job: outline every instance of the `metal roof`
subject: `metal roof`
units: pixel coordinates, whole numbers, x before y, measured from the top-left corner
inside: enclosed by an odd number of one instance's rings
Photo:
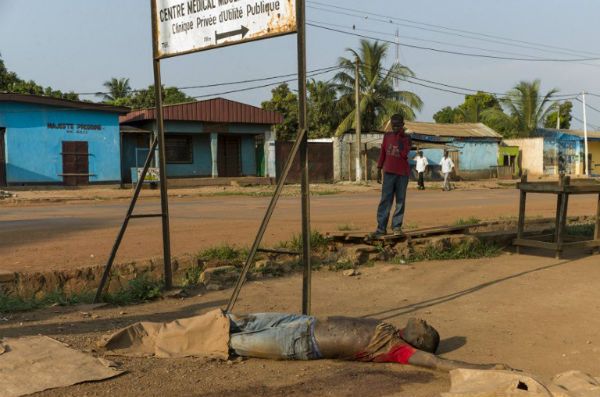
[[[124,114],[130,111],[129,107],[114,106],[100,103],[77,101],[44,96],[28,94],[8,93],[0,93],[0,102],[11,102],[35,104],[49,106],[58,107],[68,109],[78,109],[87,110],[108,112]]]
[[[565,134],[570,135],[574,135],[580,137],[580,138],[584,138],[584,131],[576,130],[569,130],[561,129],[559,131]],[[587,135],[589,139],[600,139],[600,131],[587,131]]]
[[[443,137],[464,138],[493,138],[498,140],[502,140],[502,136],[492,129],[481,123],[461,123],[451,124],[427,122],[413,122],[405,121],[405,127],[408,133],[413,133],[417,134]],[[391,131],[391,125],[389,121],[385,127],[386,132]]]
[[[271,125],[275,124],[279,124],[283,122],[283,117],[280,113],[269,111],[250,105],[222,98],[214,98],[216,99],[164,106],[163,115],[165,121],[190,121],[220,123],[263,124]],[[120,117],[120,122],[124,123],[155,120],[156,116],[154,108],[149,108],[133,111]]]
[[[151,131],[143,129],[128,125],[120,125],[120,129],[119,127],[121,133],[130,134],[147,134],[151,133]]]

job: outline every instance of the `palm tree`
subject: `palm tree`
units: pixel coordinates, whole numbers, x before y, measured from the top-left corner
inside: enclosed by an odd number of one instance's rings
[[[119,99],[126,98],[130,96],[132,90],[129,84],[129,78],[122,78],[118,79],[113,77],[111,80],[105,81],[103,85],[107,90],[109,92],[103,93],[97,93],[96,95],[102,97],[104,102],[113,102]]]
[[[485,121],[499,126],[515,135],[526,137],[530,136],[545,120],[550,112],[555,108],[552,105],[552,96],[558,92],[557,88],[549,91],[543,96],[540,95],[540,80],[538,79],[531,82],[521,81],[500,100],[507,112],[497,109],[491,109],[484,111],[482,115]]]
[[[423,104],[421,99],[414,93],[407,91],[395,91],[394,84],[395,79],[404,80],[415,75],[409,68],[396,62],[387,70],[383,64],[388,48],[387,43],[373,42],[366,40],[361,40],[359,50],[347,49],[352,55],[352,59],[341,57],[338,62],[339,66],[342,70],[334,78],[341,96],[339,104],[345,116],[336,130],[336,135],[342,134],[354,126],[355,118],[355,60],[359,59],[359,80],[361,97],[360,104],[360,110],[362,126],[365,131],[382,128],[393,113],[402,113],[407,120],[415,119],[415,110],[420,110]]]

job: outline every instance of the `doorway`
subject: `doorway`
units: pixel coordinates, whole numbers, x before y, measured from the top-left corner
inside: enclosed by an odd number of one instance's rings
[[[218,167],[218,173],[219,177],[237,177],[241,176],[241,139],[239,136],[233,135],[220,134],[218,140],[218,153],[217,157]]]
[[[63,184],[66,186],[80,186],[89,184],[89,163],[88,142],[84,141],[62,141],[62,148],[63,170]]]
[[[5,132],[5,128],[0,128],[0,186],[4,187],[7,186],[6,165],[6,157]]]

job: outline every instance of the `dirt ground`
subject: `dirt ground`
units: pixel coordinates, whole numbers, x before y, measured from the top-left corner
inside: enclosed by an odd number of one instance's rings
[[[0,271],[33,271],[70,268],[105,264],[128,205],[129,191],[96,188],[79,190],[20,191],[16,200],[0,200]],[[258,187],[218,187],[171,190],[170,206],[172,254],[177,255],[197,252],[205,248],[225,243],[248,247],[253,240],[270,199],[267,195],[272,187]],[[411,188],[407,194],[406,229],[452,224],[461,218],[475,217],[482,220],[516,216],[518,211],[518,191],[493,181],[457,184],[458,190],[443,192],[431,185],[429,190],[421,191]],[[315,195],[311,199],[311,220],[313,229],[322,232],[336,232],[340,229],[350,229],[368,232],[375,230],[375,213],[379,198],[380,185],[361,186],[339,184],[314,186]],[[130,224],[116,261],[127,262],[162,255],[161,229],[158,219],[133,219]],[[264,239],[264,245],[269,246],[288,239],[300,230],[300,201],[297,195],[298,186],[290,186],[279,202]],[[534,217],[554,217],[556,204],[552,197],[545,195],[529,195],[527,215]],[[590,196],[575,196],[569,202],[569,215],[592,215],[595,211],[595,198]],[[159,211],[160,206],[156,191],[146,191],[135,213],[150,213]]]
[[[324,271],[315,273],[313,287],[313,315],[339,315],[375,317],[400,326],[411,316],[424,317],[439,330],[442,337],[439,353],[445,357],[474,362],[502,362],[547,378],[565,370],[576,369],[600,376],[600,291],[596,280],[600,279],[599,256],[558,260],[542,256],[504,254],[498,258],[460,261],[426,262],[410,265],[379,265],[364,269],[359,277],[345,277],[340,273]],[[208,362],[198,359],[151,359],[111,357],[129,372],[113,380],[84,384],[37,394],[41,396],[227,396],[317,396],[436,396],[450,387],[447,374],[398,365],[339,362],[327,360],[308,362],[290,362],[249,359],[239,363]],[[226,305],[230,289],[182,300],[168,300],[121,308],[52,308],[0,318],[0,335],[13,337],[41,334],[57,338],[79,349],[90,350],[102,334],[140,320],[169,320],[193,315]],[[287,278],[248,283],[242,291],[236,312],[272,311],[297,312],[300,307],[301,276],[296,275]]]

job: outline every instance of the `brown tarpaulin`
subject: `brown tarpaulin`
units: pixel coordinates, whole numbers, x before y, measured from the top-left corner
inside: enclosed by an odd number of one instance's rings
[[[189,318],[176,320],[168,323],[142,322],[136,323],[105,337],[99,342],[99,346],[116,355],[135,356],[154,356],[164,358],[171,358],[192,356],[227,360],[229,353],[229,320],[219,308],[202,315]]]
[[[103,380],[119,375],[124,372],[111,367],[112,363],[69,348],[64,344],[51,338],[43,336],[35,336],[20,338],[7,338],[0,340],[0,397],[16,397],[59,387],[64,387],[83,382]]]

